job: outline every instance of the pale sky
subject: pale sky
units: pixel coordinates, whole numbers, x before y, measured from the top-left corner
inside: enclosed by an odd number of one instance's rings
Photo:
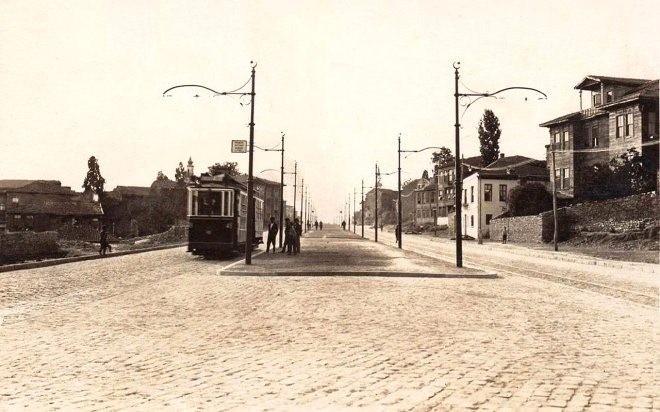
[[[498,99],[484,99],[470,107],[462,119],[462,153],[466,157],[478,154],[477,123],[485,108],[491,108],[502,122],[501,153],[543,158],[548,132],[537,124],[579,109],[578,93],[572,88],[587,74],[656,79],[660,70],[660,30],[657,24],[660,1],[573,1],[282,1],[142,1],[138,0],[74,1],[1,0],[0,9],[0,179],[55,179],[80,191],[89,156],[96,155],[109,191],[118,185],[149,185],[161,169],[172,179],[177,162],[193,158],[198,174],[214,162],[237,161],[242,171],[247,171],[247,154],[230,154],[231,139],[248,139],[249,106],[241,106],[237,98],[218,97],[183,89],[166,98],[161,92],[176,84],[197,83],[222,91],[236,89],[249,79],[251,59],[257,61],[255,145],[265,147],[278,145],[281,131],[286,132],[286,168],[291,170],[296,159],[319,216],[331,221],[363,178],[371,187],[376,160],[384,173],[396,170],[396,136],[402,132],[404,150],[443,145],[454,150],[453,61],[461,61],[461,91],[493,91],[510,86],[530,86],[548,93],[548,100],[538,100],[532,92],[511,92]],[[419,177],[424,169],[431,169],[430,151],[403,159],[404,179]],[[280,166],[279,153],[255,152],[255,172]],[[383,178],[385,187],[396,189],[396,176]],[[279,181],[279,172],[265,172],[259,176]],[[285,195],[292,200],[290,186]]]

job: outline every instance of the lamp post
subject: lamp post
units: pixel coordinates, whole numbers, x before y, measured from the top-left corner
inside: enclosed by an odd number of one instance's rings
[[[251,98],[250,106],[249,155],[248,178],[248,205],[247,228],[245,255],[245,264],[251,264],[254,239],[255,221],[253,175],[254,153],[254,128],[255,124],[254,119],[255,95],[256,63],[251,60],[251,76],[249,81],[239,88],[228,92],[218,92],[206,86],[194,84],[188,84],[173,86],[164,91],[162,95],[166,96],[169,91],[179,88],[189,88],[187,87],[201,88],[212,92],[216,95],[237,95],[244,96],[249,95]],[[238,92],[249,83],[251,83],[251,92]]]
[[[277,151],[281,152],[281,166],[280,170],[281,176],[280,185],[281,183],[280,192],[280,202],[279,225],[279,246],[281,249],[283,242],[283,236],[284,210],[284,199],[283,201],[284,193],[284,142],[285,134],[283,131],[281,134],[281,149],[260,149],[266,151]]]
[[[292,219],[295,219],[296,215],[296,204],[297,184],[297,160],[294,164],[294,191],[293,210],[293,214]]]
[[[454,95],[455,99],[455,159],[455,217],[456,267],[463,267],[462,250],[462,210],[462,163],[460,153],[460,131],[459,108],[459,99],[462,97],[476,97],[476,99],[467,104],[464,113],[474,103],[478,100],[485,97],[493,97],[500,93],[510,90],[526,90],[535,92],[540,94],[547,100],[547,95],[540,90],[528,87],[516,86],[504,88],[492,93],[487,92],[483,93],[459,93],[459,74],[460,62],[454,62],[453,66],[455,70],[455,91]]]
[[[402,224],[402,209],[401,200],[402,196],[401,187],[401,153],[416,153],[424,151],[431,149],[441,149],[441,147],[432,146],[417,150],[401,150],[401,133],[399,133],[398,140],[398,210],[398,223],[400,232],[399,237],[399,243],[398,247],[402,248],[403,231]],[[437,198],[437,191],[436,193],[436,200]]]
[[[364,179],[362,179],[362,183],[361,202],[361,237],[364,238]]]

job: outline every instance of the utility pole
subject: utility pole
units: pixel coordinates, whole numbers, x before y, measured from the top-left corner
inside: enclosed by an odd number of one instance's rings
[[[302,222],[303,216],[304,207],[303,209],[304,188],[304,179],[305,178],[301,179],[301,190],[300,209],[300,218]]]
[[[553,215],[554,227],[553,236],[554,250],[558,252],[558,228],[557,205],[556,178],[555,165],[556,165],[555,160],[555,152],[553,147],[552,150],[552,167],[551,171],[552,179],[552,184],[553,206]]]
[[[356,190],[354,187],[353,198],[353,213],[356,213],[356,203],[355,205],[356,199]],[[354,216],[353,223],[354,234],[356,234],[356,220]]]
[[[245,251],[245,264],[251,264],[254,239],[255,223],[255,214],[254,195],[253,176],[254,154],[254,128],[255,124],[254,119],[255,95],[255,69],[256,65],[253,64],[251,74],[251,101],[250,110],[251,114],[249,140],[250,140],[249,151],[248,185],[248,202],[247,231]]]
[[[374,196],[375,202],[374,224],[375,232],[375,242],[378,242],[378,187],[378,176],[379,172],[377,163],[376,162],[375,171],[375,184],[374,188],[375,194],[375,198]]]
[[[350,231],[351,222],[351,218],[350,199],[350,194],[349,192],[348,205],[348,230]]]
[[[364,179],[362,179],[362,183],[361,202],[361,237],[364,238]]]
[[[402,220],[402,209],[401,176],[401,133],[399,133],[398,138],[398,192],[397,211],[398,233],[399,233],[398,240],[398,248],[402,250],[402,239],[403,235]]]
[[[281,174],[280,203],[280,207],[279,230],[279,248],[281,249],[283,245],[284,220],[284,141],[285,133],[282,133],[281,140]]]
[[[459,65],[455,63],[453,67],[455,68],[455,155],[455,231],[456,253],[456,267],[462,267],[462,183],[462,163],[460,155],[460,134],[459,111],[459,91],[458,87],[459,81]]]
[[[295,219],[296,215],[296,204],[297,184],[297,160],[294,164],[294,191],[293,210],[293,214],[292,219]]]

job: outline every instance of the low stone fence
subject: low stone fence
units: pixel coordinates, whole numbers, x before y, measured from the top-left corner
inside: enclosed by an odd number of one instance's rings
[[[557,216],[560,242],[585,232],[595,232],[624,233],[644,230],[657,225],[658,207],[658,199],[656,193],[648,193],[623,198],[581,203],[557,209]],[[502,217],[492,219],[490,223],[490,232],[492,240],[502,240],[503,227],[507,227],[509,241],[516,242],[534,243],[549,242],[553,240],[554,224],[552,210],[538,215],[514,217]]]
[[[31,259],[58,257],[62,255],[57,242],[58,237],[57,232],[52,231],[46,232],[35,232],[28,231],[24,232],[18,232],[0,233],[0,264],[16,262]]]

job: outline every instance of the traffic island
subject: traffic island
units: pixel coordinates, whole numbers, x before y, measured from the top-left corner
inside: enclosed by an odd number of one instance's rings
[[[489,273],[473,268],[458,268],[446,262],[417,254],[413,252],[397,249],[361,238],[347,231],[330,231],[324,235],[314,231],[311,236],[303,237],[301,243],[301,254],[282,253],[279,249],[274,253],[262,253],[254,257],[250,266],[239,262],[219,270],[218,274],[230,276],[364,276],[391,277],[462,278],[475,278],[490,279],[497,278],[496,273]]]

